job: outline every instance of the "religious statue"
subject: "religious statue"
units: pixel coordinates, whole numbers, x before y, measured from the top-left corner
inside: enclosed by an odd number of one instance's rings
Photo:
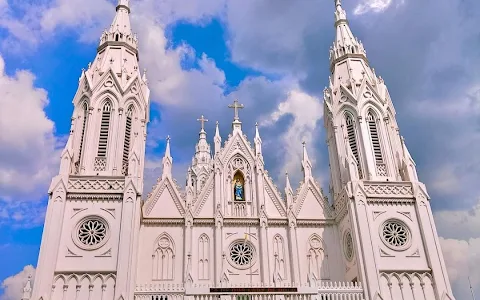
[[[235,183],[234,188],[235,199],[236,201],[240,201],[244,200],[243,193],[243,186],[239,179],[237,179]]]

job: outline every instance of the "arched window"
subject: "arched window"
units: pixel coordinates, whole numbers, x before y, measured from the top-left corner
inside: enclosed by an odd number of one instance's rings
[[[383,157],[382,152],[379,134],[376,121],[375,114],[370,110],[367,115],[367,121],[369,132],[370,138],[372,145],[375,162],[377,175],[382,176],[387,176],[386,168]]]
[[[153,280],[174,280],[175,255],[175,251],[173,241],[169,235],[164,233],[157,238],[153,255]]]
[[[208,280],[209,278],[209,254],[210,252],[209,247],[210,249],[209,239],[207,235],[206,234],[202,234],[199,238],[198,243],[199,249],[198,253],[199,259],[198,273],[199,271],[198,278],[200,280]]]
[[[82,125],[79,146],[78,158],[76,162],[75,163],[76,172],[78,173],[81,159],[83,151],[83,147],[84,143],[85,135],[86,128],[88,116],[88,106],[87,102],[84,102],[82,106],[82,121],[81,119]]]
[[[127,108],[126,119],[125,127],[124,146],[123,150],[122,169],[122,174],[126,176],[127,174],[128,176],[128,163],[130,151],[131,135],[132,126],[133,110],[133,105],[130,105],[128,109]]]
[[[283,238],[278,234],[274,236],[273,240],[274,262],[274,269],[275,275],[279,275],[280,276],[283,281],[284,279],[285,281],[287,272],[286,271],[286,266],[285,247]]]
[[[352,152],[354,156],[357,161],[357,166],[359,174],[359,178],[363,178],[363,174],[362,173],[360,157],[357,140],[356,134],[355,123],[352,115],[348,113],[345,114],[345,119],[347,132],[348,142]]]
[[[106,157],[107,155],[107,151],[109,132],[111,116],[111,112],[112,108],[111,102],[107,101],[104,105],[102,111],[99,140],[97,156],[100,157]]]

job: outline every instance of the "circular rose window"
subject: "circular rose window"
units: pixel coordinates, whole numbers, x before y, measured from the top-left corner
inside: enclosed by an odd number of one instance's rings
[[[253,265],[255,256],[255,250],[252,244],[248,242],[244,241],[238,241],[233,243],[230,247],[230,260],[236,267],[241,269],[245,269]]]
[[[411,234],[407,226],[402,222],[398,220],[386,220],[381,228],[381,236],[384,243],[389,247],[395,250],[403,250],[409,247],[411,240]]]
[[[74,238],[75,243],[81,248],[89,250],[97,249],[104,245],[107,240],[109,232],[108,224],[103,218],[97,217],[87,217],[78,223],[74,232],[75,235]]]

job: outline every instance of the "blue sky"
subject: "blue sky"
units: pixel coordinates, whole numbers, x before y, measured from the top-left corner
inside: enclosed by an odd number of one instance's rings
[[[211,141],[215,120],[219,120],[221,134],[225,139],[229,131],[232,112],[225,107],[235,97],[247,106],[241,113],[245,132],[252,139],[255,122],[259,122],[265,150],[267,167],[281,189],[284,185],[281,174],[288,169],[295,189],[300,178],[301,141],[306,139],[316,176],[326,189],[328,182],[328,161],[322,115],[322,91],[328,81],[328,50],[333,40],[333,0],[279,1],[230,0],[174,1],[132,0],[132,26],[139,35],[141,68],[146,68],[152,93],[151,120],[148,131],[146,195],[159,174],[166,136],[171,135],[175,177],[182,183],[192,154],[200,125],[195,120],[203,113],[210,121],[205,125]],[[480,287],[480,271],[467,269],[469,265],[480,264],[480,191],[477,187],[480,177],[480,69],[473,67],[480,64],[480,4],[473,0],[426,0],[421,2],[410,0],[344,0],[352,30],[364,43],[370,63],[385,80],[397,111],[397,120],[422,179],[427,185],[450,275],[458,300],[469,294],[465,276],[470,272],[474,287]],[[41,237],[48,185],[52,176],[58,171],[59,154],[69,130],[73,98],[81,71],[93,59],[102,29],[109,25],[114,15],[114,3],[106,0],[50,0],[26,1],[0,0],[0,77],[0,230],[0,282],[20,272],[27,265],[35,266]],[[12,279],[4,282],[5,294],[0,299],[9,300],[17,283]]]

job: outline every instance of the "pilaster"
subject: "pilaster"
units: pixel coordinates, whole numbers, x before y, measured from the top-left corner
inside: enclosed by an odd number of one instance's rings
[[[50,299],[52,290],[53,280],[58,254],[60,246],[61,234],[63,227],[65,207],[67,189],[64,183],[68,180],[66,176],[56,176],[52,181],[49,193],[49,199],[45,218],[45,222],[37,267],[37,271],[35,283],[33,291],[32,299],[38,299],[42,297],[45,299]]]
[[[353,201],[349,201],[349,209],[352,214],[352,222],[355,235],[354,241],[358,255],[358,261],[360,268],[359,273],[362,274],[364,286],[369,299],[374,299],[374,296],[377,292],[380,293],[380,288],[379,284],[380,280],[376,260],[376,254],[373,246],[371,232],[370,220],[368,211],[366,195],[361,191],[359,185],[353,187],[354,196]]]

